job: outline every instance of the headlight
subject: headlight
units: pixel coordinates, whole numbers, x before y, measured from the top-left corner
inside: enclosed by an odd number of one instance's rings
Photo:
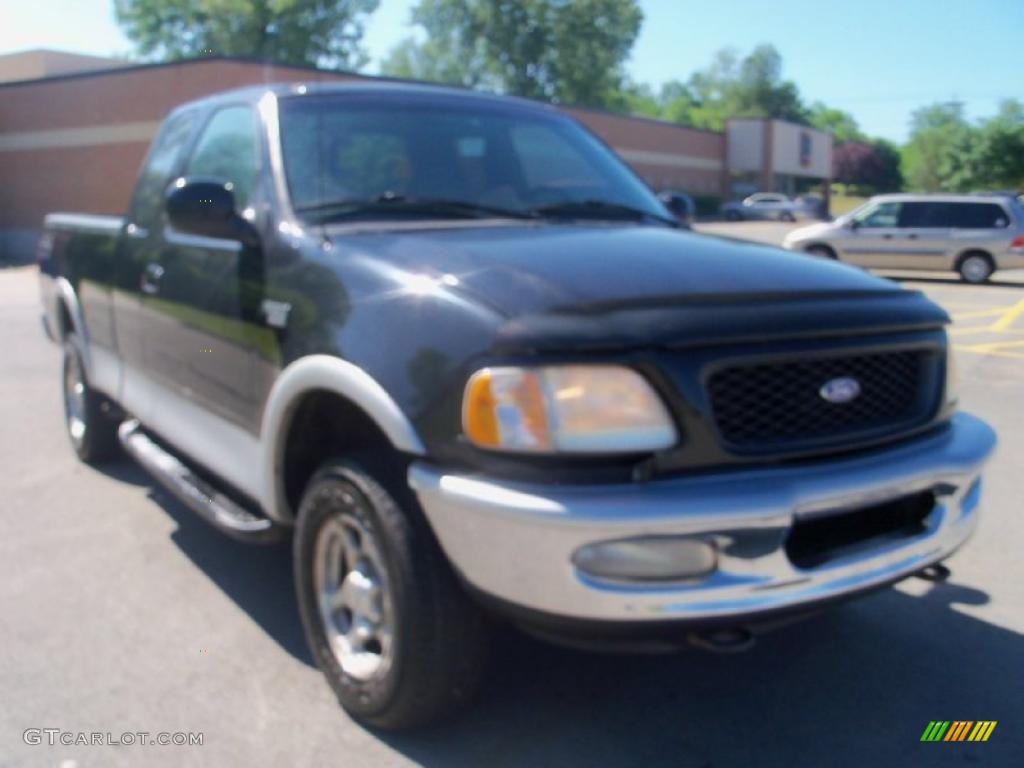
[[[465,389],[462,418],[464,434],[477,446],[490,449],[520,452],[621,453],[659,450],[673,445],[677,438],[676,430],[664,404],[642,376],[629,368],[604,365],[567,365],[535,368],[503,367],[487,368],[472,374]]]
[[[954,405],[957,403],[959,394],[959,375],[957,359],[951,342],[947,335],[946,351],[946,371],[944,393],[945,401],[947,405]]]

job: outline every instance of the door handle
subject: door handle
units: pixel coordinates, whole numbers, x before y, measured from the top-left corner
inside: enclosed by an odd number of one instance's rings
[[[153,295],[159,293],[159,283],[165,271],[163,267],[157,263],[150,263],[145,268],[140,280],[140,290],[147,295]]]
[[[887,234],[883,234],[882,237],[884,239],[892,239],[893,235],[889,233],[885,233]]]
[[[913,240],[917,239],[918,237],[918,235],[913,233],[908,235],[908,239]]]

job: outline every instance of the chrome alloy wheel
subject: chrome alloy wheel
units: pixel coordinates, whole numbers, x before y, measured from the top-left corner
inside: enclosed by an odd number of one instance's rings
[[[64,368],[64,400],[67,429],[72,440],[77,444],[81,443],[85,436],[86,428],[86,386],[77,355],[72,354],[67,357]]]
[[[393,611],[386,573],[381,555],[372,535],[365,526],[348,513],[341,513],[324,524],[317,536],[314,554],[313,573],[320,615],[330,647],[345,673],[355,679],[365,681],[381,676],[386,673],[392,661],[393,625]]]

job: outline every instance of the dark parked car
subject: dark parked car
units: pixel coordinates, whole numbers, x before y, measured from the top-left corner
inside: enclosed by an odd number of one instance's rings
[[[921,295],[847,266],[759,246],[683,233],[644,183],[578,122],[535,103],[428,86],[282,86],[236,91],[182,106],[169,116],[149,151],[125,218],[49,215],[39,253],[45,326],[63,348],[62,384],[67,432],[80,459],[96,463],[112,456],[118,443],[197,514],[227,534],[252,543],[292,536],[296,594],[311,652],[345,708],[367,724],[396,729],[432,719],[470,697],[480,678],[491,617],[503,617],[543,637],[585,645],[745,647],[760,625],[900,580],[945,559],[967,539],[977,523],[981,469],[995,442],[990,428],[957,409],[944,312]]]

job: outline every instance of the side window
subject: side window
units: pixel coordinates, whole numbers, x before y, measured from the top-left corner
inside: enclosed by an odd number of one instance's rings
[[[855,216],[855,220],[861,228],[884,228],[896,226],[900,213],[901,204],[893,202],[875,204],[864,210]]]
[[[195,112],[184,112],[168,119],[154,141],[139,177],[129,210],[129,221],[142,228],[150,228],[158,224],[162,214],[163,194],[185,146],[192,133],[195,121]]]
[[[963,203],[952,205],[951,226],[959,228],[974,229],[1005,228],[1009,223],[1009,217],[1007,213],[1000,205],[991,203]]]
[[[907,228],[915,228],[940,226],[937,222],[944,218],[941,210],[942,204],[919,202],[909,202],[903,204],[900,214],[898,227]]]
[[[224,180],[231,183],[238,208],[243,209],[247,207],[259,170],[259,155],[255,112],[248,106],[226,107],[215,113],[206,125],[186,167],[185,174],[189,176],[206,176]]]
[[[948,228],[969,226],[965,223],[970,215],[968,209],[976,207],[972,204],[965,204],[950,202],[921,202],[905,204],[900,223],[900,227],[935,228]]]

